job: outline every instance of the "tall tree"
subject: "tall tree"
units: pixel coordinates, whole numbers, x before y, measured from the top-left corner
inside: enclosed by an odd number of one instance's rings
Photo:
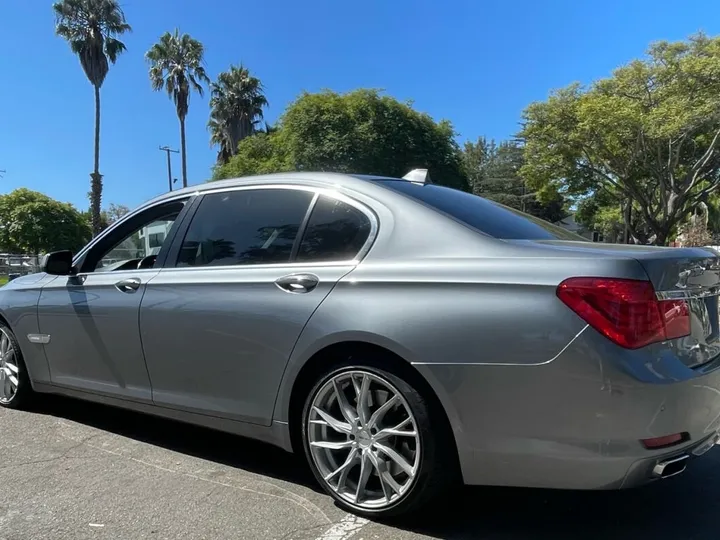
[[[575,84],[555,93],[545,102],[531,104],[524,113],[524,124],[521,134],[525,141],[526,163],[521,172],[535,188],[542,190],[552,186],[561,186],[569,192],[581,196],[604,189],[627,209],[636,205],[657,244],[664,244],[704,198],[720,189],[720,76],[720,38],[709,38],[701,33],[684,42],[673,43],[661,42],[651,46],[647,58],[635,61],[616,70],[612,77],[597,82],[587,89]]]
[[[119,56],[127,47],[117,38],[131,29],[117,0],[62,0],[53,4],[56,20],[56,34],[67,40],[73,53],[78,55],[81,65],[88,79],[93,86],[95,98],[94,168],[91,176],[90,204],[93,234],[98,234],[101,229],[101,220],[102,176],[99,171],[100,141],[100,91],[109,70],[109,63],[114,64]]]
[[[248,137],[239,143],[238,152],[226,165],[215,168],[214,179],[228,178],[250,174],[294,170],[314,170],[400,176],[415,168],[428,168],[434,182],[468,190],[466,179],[461,166],[460,152],[452,125],[446,121],[435,122],[431,117],[415,110],[409,105],[373,90],[362,89],[344,94],[327,91],[315,94],[305,93],[287,108],[276,129]]]
[[[161,36],[160,40],[146,53],[146,58],[150,65],[149,75],[153,89],[157,91],[166,90],[170,98],[174,101],[180,125],[182,168],[183,187],[187,187],[187,171],[185,121],[188,113],[190,95],[193,90],[201,96],[205,93],[202,85],[211,83],[203,66],[204,48],[201,42],[186,34],[181,34],[177,28],[173,34],[167,32]]]
[[[211,113],[208,125],[211,135],[211,144],[219,146],[218,159],[219,164],[227,163],[231,157],[237,153],[237,145],[243,139],[257,132],[257,124],[263,120],[263,110],[268,104],[261,81],[250,74],[249,70],[241,66],[231,66],[229,70],[220,74],[216,82],[211,85],[211,97],[210,101]]]

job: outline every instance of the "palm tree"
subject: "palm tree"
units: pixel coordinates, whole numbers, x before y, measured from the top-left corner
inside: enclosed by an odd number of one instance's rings
[[[256,125],[263,120],[263,108],[267,106],[268,102],[264,94],[264,87],[258,78],[251,76],[249,71],[241,65],[239,67],[231,66],[229,70],[220,74],[217,81],[212,84],[212,96],[210,101],[211,113],[208,127],[211,133],[211,144],[219,146],[218,162],[226,164],[229,158],[237,153],[237,145],[241,140],[257,131]]]
[[[154,90],[159,91],[165,89],[175,103],[180,125],[183,187],[187,187],[185,120],[188,112],[190,92],[194,89],[200,96],[204,95],[202,83],[211,83],[203,66],[204,47],[202,43],[187,34],[181,34],[177,28],[172,35],[167,31],[160,39],[146,54],[146,58],[150,64],[149,76]]]
[[[109,63],[115,63],[118,57],[127,47],[117,38],[132,29],[127,23],[123,12],[116,0],[62,0],[53,4],[56,20],[55,33],[67,40],[73,52],[78,55],[82,67],[88,79],[94,88],[95,98],[94,171],[91,175],[91,185],[90,198],[92,229],[95,236],[102,229],[101,218],[102,176],[99,171],[100,121],[100,91],[109,69]]]

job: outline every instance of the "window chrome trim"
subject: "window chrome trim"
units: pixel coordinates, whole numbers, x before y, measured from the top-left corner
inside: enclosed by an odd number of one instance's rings
[[[362,212],[368,219],[370,223],[370,229],[367,239],[353,259],[342,261],[324,261],[306,263],[291,261],[281,263],[263,264],[249,264],[214,266],[180,267],[168,265],[160,269],[161,271],[176,270],[186,270],[251,269],[274,268],[284,267],[291,268],[337,266],[355,266],[363,260],[372,246],[379,232],[379,221],[374,211],[364,204],[334,189],[298,184],[271,183],[273,184],[257,184],[234,186],[203,190],[197,194],[203,197],[210,194],[240,191],[277,189],[306,191],[316,194],[310,204],[316,203],[320,196],[326,196],[344,203]],[[187,228],[193,224],[191,220]]]
[[[258,270],[283,268],[292,269],[313,268],[332,267],[355,266],[361,261],[357,259],[352,260],[321,262],[310,262],[306,263],[300,262],[273,263],[265,264],[240,264],[236,265],[200,266],[170,267],[165,267],[159,270],[162,272],[175,271],[181,271],[185,272],[189,271],[224,270],[256,269]]]

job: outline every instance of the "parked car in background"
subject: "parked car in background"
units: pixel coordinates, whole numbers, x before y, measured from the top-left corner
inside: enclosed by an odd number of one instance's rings
[[[419,509],[455,483],[578,489],[610,489],[634,486],[680,473],[691,459],[706,452],[717,441],[720,415],[720,327],[717,320],[720,268],[716,254],[706,250],[592,243],[558,227],[484,199],[431,183],[426,171],[413,171],[405,179],[321,173],[289,173],[210,183],[162,195],[122,218],[75,256],[63,251],[47,256],[42,273],[19,278],[0,290],[0,404],[21,408],[39,393],[57,393],[195,423],[257,439],[303,454],[319,483],[342,507],[365,516],[386,517]],[[158,225],[167,228],[158,252],[142,241],[130,257],[118,257],[117,246]]]

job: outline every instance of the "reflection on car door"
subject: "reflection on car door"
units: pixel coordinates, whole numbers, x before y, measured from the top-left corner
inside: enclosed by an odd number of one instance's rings
[[[258,188],[208,194],[204,196],[182,242],[178,241],[168,257],[167,265],[148,286],[141,307],[141,333],[156,404],[266,425],[270,424],[277,389],[289,356],[305,324],[339,279],[356,267],[354,257],[369,235],[369,219],[359,210],[350,208],[365,221],[351,233],[356,243],[348,242],[350,254],[339,250],[325,262],[316,260],[322,246],[318,235],[334,231],[325,224],[313,225],[326,205],[309,190]],[[335,238],[341,242],[349,236],[336,226]]]
[[[139,306],[147,284],[157,275],[152,250],[146,240],[148,231],[162,231],[169,239],[176,219],[183,207],[183,200],[155,207],[131,218],[127,222],[100,239],[78,263],[80,272],[75,276],[60,276],[43,288],[39,301],[38,318],[40,331],[50,337],[45,349],[53,384],[126,398],[151,402],[151,390],[143,353],[138,325]],[[136,269],[142,260],[146,268]]]

